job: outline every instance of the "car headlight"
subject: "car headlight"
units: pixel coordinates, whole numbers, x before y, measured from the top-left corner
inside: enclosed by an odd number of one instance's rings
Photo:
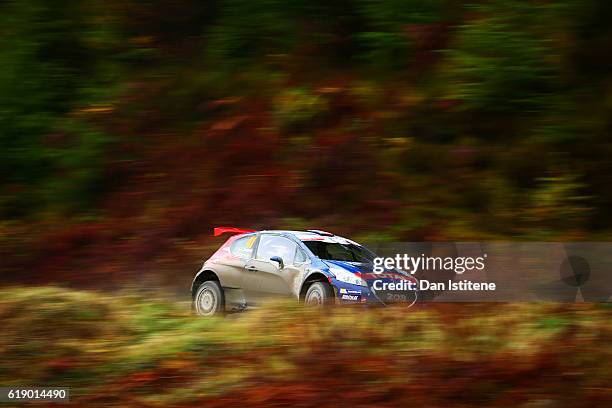
[[[358,274],[352,273],[340,268],[330,268],[330,270],[336,278],[337,280],[354,285],[367,286],[367,284],[364,279],[362,279]]]

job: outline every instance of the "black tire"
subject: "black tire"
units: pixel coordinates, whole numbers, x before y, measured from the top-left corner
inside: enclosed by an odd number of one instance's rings
[[[304,299],[304,303],[309,306],[316,307],[320,307],[331,304],[334,300],[334,294],[333,290],[331,286],[325,282],[313,282],[309,287],[305,295]]]
[[[225,303],[223,290],[218,281],[206,281],[199,286],[193,300],[193,307],[194,313],[200,316],[209,316],[223,314],[225,310]]]

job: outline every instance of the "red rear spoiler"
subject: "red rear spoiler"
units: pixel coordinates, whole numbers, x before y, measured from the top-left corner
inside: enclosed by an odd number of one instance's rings
[[[232,227],[215,227],[214,230],[214,236],[219,236],[226,233],[239,234],[245,233],[256,232],[256,230],[248,229],[244,229]]]

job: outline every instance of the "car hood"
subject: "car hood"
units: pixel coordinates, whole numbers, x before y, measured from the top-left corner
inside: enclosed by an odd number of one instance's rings
[[[329,268],[341,268],[352,273],[360,273],[364,279],[369,280],[381,278],[385,279],[414,279],[409,274],[400,272],[394,269],[386,269],[380,274],[373,274],[373,264],[369,263],[365,263],[330,260],[322,260]]]
[[[347,271],[354,273],[369,273],[372,269],[371,265],[362,263],[354,262],[343,261],[329,260],[322,260],[326,265],[331,268],[341,268]]]

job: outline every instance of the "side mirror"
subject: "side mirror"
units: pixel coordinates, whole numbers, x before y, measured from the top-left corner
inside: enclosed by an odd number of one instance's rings
[[[284,268],[284,264],[283,259],[279,256],[272,256],[271,258],[270,256],[270,261],[277,262],[279,265],[279,269],[283,269]]]

